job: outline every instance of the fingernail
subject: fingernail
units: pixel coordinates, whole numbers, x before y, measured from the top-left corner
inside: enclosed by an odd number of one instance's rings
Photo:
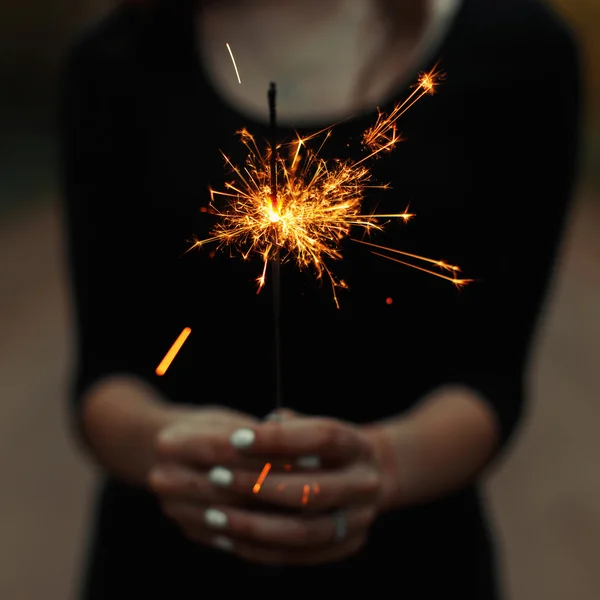
[[[296,463],[299,468],[310,469],[317,469],[321,467],[320,457],[315,455],[305,455],[307,456],[302,456],[297,459]]]
[[[215,509],[207,509],[204,514],[204,519],[207,526],[213,528],[217,529],[221,529],[226,528],[228,524],[228,520],[227,515],[223,512],[219,510]]]
[[[158,439],[159,443],[164,443],[169,444],[178,441],[182,436],[182,432],[174,428],[170,428],[163,431],[159,433]]]
[[[283,415],[280,414],[276,412],[273,412],[268,414],[265,418],[266,421],[270,421],[279,422],[283,420]]]
[[[233,550],[233,544],[232,540],[223,536],[218,536],[214,538],[213,542],[213,546],[225,552],[229,552]]]
[[[151,485],[155,485],[160,486],[170,483],[170,479],[163,469],[156,468],[151,470],[148,475],[148,479]]]
[[[254,442],[255,437],[255,433],[251,429],[244,428],[236,430],[230,437],[230,442],[233,447],[237,449],[246,449],[252,446]]]
[[[209,471],[208,478],[211,483],[219,487],[226,487],[230,486],[233,481],[233,475],[232,471],[223,467],[218,466],[213,468]]]

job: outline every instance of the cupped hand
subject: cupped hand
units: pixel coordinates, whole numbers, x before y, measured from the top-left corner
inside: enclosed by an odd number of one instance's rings
[[[238,458],[217,467],[219,477],[209,477],[208,483],[221,491],[235,495],[237,502],[214,502],[208,507],[196,508],[190,505],[179,508],[198,539],[210,539],[211,533],[220,535],[212,541],[222,549],[231,551],[243,559],[264,564],[295,565],[319,564],[343,559],[358,552],[366,542],[372,522],[380,510],[385,478],[379,459],[376,438],[355,425],[331,418],[291,416],[286,418],[242,427],[232,433],[230,447],[235,450]],[[262,469],[248,468],[249,460],[262,465],[268,464],[264,481],[257,477]]]
[[[204,407],[187,412],[160,431],[157,436],[155,446],[155,463],[148,476],[149,487],[156,495],[165,514],[175,521],[185,535],[192,540],[213,545],[215,536],[210,531],[200,532],[188,514],[203,514],[210,506],[243,506],[248,504],[248,499],[226,488],[230,472],[226,469],[242,468],[248,471],[260,469],[262,465],[259,459],[242,457],[230,443],[230,438],[235,429],[258,426],[259,422],[256,418],[224,407]],[[215,469],[215,465],[224,465]]]

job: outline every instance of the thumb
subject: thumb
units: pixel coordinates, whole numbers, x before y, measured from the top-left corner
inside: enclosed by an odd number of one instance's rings
[[[279,421],[290,420],[299,418],[303,415],[291,409],[285,408],[280,408],[275,410],[270,413],[265,417],[265,421]]]
[[[291,409],[285,408],[280,408],[270,413],[265,417],[265,421],[276,422],[288,421],[301,418],[306,416]],[[312,470],[320,468],[321,464],[319,456],[307,455],[306,456],[302,456],[297,459],[297,466],[303,469],[307,469]]]

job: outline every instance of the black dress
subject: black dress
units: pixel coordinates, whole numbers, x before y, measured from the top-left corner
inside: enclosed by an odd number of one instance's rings
[[[406,142],[373,163],[373,176],[392,190],[368,192],[364,209],[390,213],[409,207],[417,216],[407,224],[391,222],[373,242],[457,264],[476,281],[460,291],[446,281],[374,256],[367,247],[348,241],[342,245],[344,259],[330,264],[351,289],[340,292],[338,311],[326,286],[290,263],[282,266],[283,399],[286,405],[308,414],[327,414],[363,424],[404,411],[437,386],[448,382],[465,383],[483,394],[498,417],[504,445],[521,417],[528,352],[548,286],[568,207],[576,167],[579,103],[578,55],[574,41],[556,17],[533,0],[466,0],[427,70],[439,59],[446,77],[437,94],[420,100],[398,123]],[[238,113],[214,92],[198,57],[190,3],[171,0],[146,9],[137,3],[122,6],[78,40],[67,61],[62,118],[64,138],[64,180],[73,284],[78,320],[78,347],[74,415],[81,392],[99,378],[112,373],[134,373],[154,384],[172,401],[194,404],[221,403],[262,417],[273,408],[272,345],[272,308],[270,288],[254,293],[261,260],[244,261],[225,252],[186,252],[192,238],[207,238],[216,218],[200,209],[209,202],[208,187],[221,188],[229,177],[219,150],[241,164],[246,156],[235,132],[246,126],[261,144],[269,130]],[[467,600],[498,598],[493,545],[476,485],[432,503],[380,517],[362,554],[350,560],[322,567],[273,569],[254,566],[187,541],[161,513],[153,497],[107,477],[100,492],[83,599],[188,598],[247,590],[268,597],[310,591],[312,595],[369,591],[419,599],[449,597]],[[323,151],[324,158],[359,156],[360,135],[377,118],[376,108],[338,125]],[[155,367],[185,326],[193,331],[164,377],[156,377]],[[408,83],[381,109],[388,110],[409,93]],[[291,139],[292,131],[281,130],[280,140]]]

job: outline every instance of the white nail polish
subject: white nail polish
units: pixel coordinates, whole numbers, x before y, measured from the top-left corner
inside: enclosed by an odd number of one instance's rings
[[[316,469],[320,468],[321,464],[320,457],[315,455],[305,455],[307,456],[302,456],[297,459],[296,463],[299,468],[308,469]]]
[[[204,514],[204,519],[207,526],[216,529],[221,529],[226,528],[228,524],[228,520],[227,515],[223,512],[219,510],[215,509],[207,509]]]
[[[230,486],[233,481],[233,475],[232,471],[223,467],[218,466],[211,469],[208,474],[208,478],[211,483],[219,487],[226,487]]]
[[[213,539],[213,545],[220,550],[227,552],[233,551],[233,543],[230,539],[223,536],[218,536]]]
[[[265,421],[274,422],[279,422],[283,421],[283,417],[282,415],[275,412],[271,412],[273,413],[269,413],[265,418]]]
[[[230,442],[233,447],[237,449],[246,449],[252,446],[254,442],[255,437],[255,433],[251,429],[244,428],[236,430],[230,437]]]
[[[178,441],[182,437],[182,433],[177,429],[171,428],[160,432],[159,437],[159,442],[167,444]]]

